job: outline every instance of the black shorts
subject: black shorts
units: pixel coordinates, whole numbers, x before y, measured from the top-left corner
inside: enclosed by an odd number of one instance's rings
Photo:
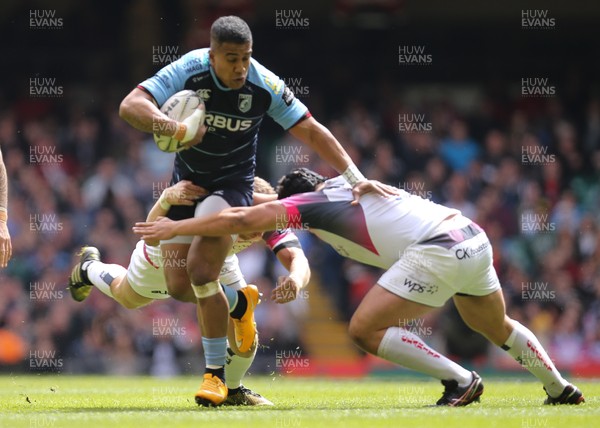
[[[248,186],[244,184],[236,187],[229,187],[215,190],[208,195],[198,201],[199,202],[210,195],[219,196],[223,198],[231,207],[244,207],[252,205],[253,197],[253,187],[251,182]],[[180,220],[194,217],[196,205],[190,206],[183,206],[172,206],[168,212],[167,217],[173,220]]]

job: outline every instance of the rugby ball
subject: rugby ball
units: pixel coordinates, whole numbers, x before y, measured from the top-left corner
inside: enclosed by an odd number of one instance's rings
[[[170,118],[181,122],[192,114],[203,102],[202,98],[192,90],[184,90],[176,93],[166,100],[164,104],[160,107],[160,111]],[[185,149],[184,145],[179,141],[170,136],[160,134],[155,131],[154,136],[155,142],[160,150],[164,152],[178,152]],[[204,114],[200,121],[200,127],[204,122]],[[156,124],[160,126],[165,124]]]

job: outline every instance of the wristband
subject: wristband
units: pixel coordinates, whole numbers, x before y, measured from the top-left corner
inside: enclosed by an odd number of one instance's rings
[[[199,126],[203,123],[204,119],[204,110],[196,109],[191,115],[181,122],[181,126],[185,127],[185,131],[183,137],[178,140],[182,143],[186,143],[194,138],[198,130]],[[177,133],[180,134],[180,128]]]
[[[161,195],[159,199],[159,203],[162,209],[166,211],[167,211],[170,209],[171,205],[166,199],[165,190]]]
[[[367,180],[354,164],[351,164],[342,174],[342,175],[347,182],[352,186],[361,181]]]
[[[6,208],[2,207],[0,207],[0,222],[7,222],[7,213]]]
[[[177,125],[178,127],[176,131],[173,135],[173,138],[178,141],[183,142],[183,141],[186,136],[187,131],[188,127],[183,123],[178,123]]]

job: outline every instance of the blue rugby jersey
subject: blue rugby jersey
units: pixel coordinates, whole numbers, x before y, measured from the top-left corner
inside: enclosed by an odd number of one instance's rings
[[[138,86],[151,94],[160,107],[171,95],[185,89],[195,90],[205,102],[207,114],[205,120],[208,130],[200,144],[176,154],[173,175],[174,182],[187,179],[210,190],[243,183],[252,184],[255,170],[258,131],[264,115],[267,114],[286,130],[293,126],[308,113],[307,107],[295,97],[280,78],[251,58],[249,71],[245,84],[241,89],[235,90],[225,87],[218,79],[210,64],[208,47],[189,52],[176,61],[166,66]]]

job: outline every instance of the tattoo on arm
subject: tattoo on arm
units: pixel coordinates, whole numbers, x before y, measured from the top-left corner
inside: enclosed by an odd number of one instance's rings
[[[0,211],[7,211],[8,187],[8,183],[6,169],[3,160],[1,152],[0,153]]]

